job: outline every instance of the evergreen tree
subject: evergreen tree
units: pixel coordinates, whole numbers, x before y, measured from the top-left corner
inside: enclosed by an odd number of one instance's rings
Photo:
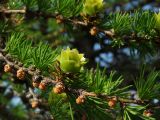
[[[0,3],[0,120],[91,120],[160,120],[160,85],[159,81],[160,75],[159,55],[160,35],[160,12],[158,11],[160,0],[131,1],[127,0],[65,0],[1,0]],[[147,5],[153,6],[151,10],[145,10]]]

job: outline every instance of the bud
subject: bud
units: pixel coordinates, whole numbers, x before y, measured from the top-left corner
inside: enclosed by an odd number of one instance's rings
[[[95,26],[91,28],[90,31],[89,31],[92,36],[93,36],[97,35],[98,31],[98,30]]]
[[[79,104],[83,104],[85,101],[85,97],[82,95],[80,96],[76,99],[76,103]]]
[[[87,15],[93,15],[102,10],[103,6],[104,6],[103,1],[104,0],[85,0],[84,4],[83,5],[83,9],[82,14]]]
[[[34,87],[38,88],[39,87],[39,83],[37,82],[32,82],[33,87]]]
[[[108,101],[108,106],[112,108],[115,107],[116,103],[116,100],[112,99]]]
[[[53,88],[53,92],[57,94],[60,94],[64,92],[65,88],[63,84],[61,83],[59,84],[58,84]]]
[[[18,79],[23,80],[25,77],[25,72],[21,67],[18,71],[17,69],[17,75],[16,75]]]
[[[33,100],[31,103],[32,108],[36,108],[38,105],[38,100]]]
[[[62,15],[58,15],[57,17],[56,15],[56,20],[57,24],[59,24],[63,23],[63,16]]]
[[[82,67],[86,62],[86,61],[83,54],[79,54],[79,52],[75,49],[70,50],[70,48],[65,49],[67,50],[62,50],[61,53],[57,58],[57,59],[60,63],[60,67],[62,70],[62,71],[66,72],[70,72],[74,73],[79,72]]]
[[[153,115],[153,111],[150,109],[146,110],[144,110],[143,115],[147,117],[151,117]]]
[[[11,72],[12,69],[10,65],[8,64],[7,63],[4,67],[4,72]]]
[[[46,89],[46,84],[43,82],[42,81],[39,85],[39,89],[44,90]]]

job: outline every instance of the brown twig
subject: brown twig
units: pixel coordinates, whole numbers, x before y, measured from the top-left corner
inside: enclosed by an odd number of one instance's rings
[[[0,9],[0,13],[9,14],[29,14],[27,15],[31,14],[30,15],[39,17],[40,16],[46,18],[56,18],[57,15],[53,14],[44,13],[35,11],[28,11],[25,9],[18,10],[14,10],[2,9],[1,11]],[[64,20],[62,21],[71,22],[72,24],[86,26],[89,24],[87,22],[75,20],[74,19],[70,19],[64,18]]]
[[[0,9],[0,13],[11,14],[25,14],[26,12],[26,10],[24,9],[16,10],[12,10],[2,9],[1,11]]]
[[[81,89],[71,89],[70,87],[69,91],[73,93],[79,94],[85,96],[95,97],[102,98],[106,100],[110,100],[110,99],[114,98],[118,99],[116,100],[123,103],[128,103],[141,104],[141,105],[146,103],[147,102],[149,101],[137,100],[127,99],[116,96],[110,96],[103,93],[97,94],[93,92],[89,92],[85,90]]]

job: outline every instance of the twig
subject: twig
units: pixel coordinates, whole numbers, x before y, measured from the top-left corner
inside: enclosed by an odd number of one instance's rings
[[[40,15],[40,17],[51,18],[56,18],[56,15],[52,14],[45,13],[33,11],[28,11],[25,9],[18,10],[14,10],[2,9],[1,11],[0,9],[0,13],[9,14],[29,14],[27,15],[31,14],[31,15],[39,17]],[[86,26],[89,24],[83,21],[81,21],[70,19],[65,18],[67,19],[65,19],[64,17],[64,21],[74,23],[72,24],[79,25]]]
[[[88,26],[88,23],[83,21],[74,20],[70,19],[67,19],[65,20],[71,22],[76,25]]]
[[[26,10],[25,9],[17,10],[12,10],[2,9],[1,11],[0,9],[0,13],[10,14],[14,13],[12,14],[25,14],[26,12]]]
[[[34,97],[32,98],[37,98],[37,96],[33,91],[31,87],[29,87],[29,93]]]
[[[93,92],[89,92],[85,90],[81,89],[75,89],[69,88],[68,90],[73,93],[79,94],[85,96],[89,96],[93,97],[102,98],[108,100],[113,99],[111,98],[116,98],[117,100],[118,101],[124,103],[128,103],[141,104],[141,105],[146,103],[147,102],[149,101],[145,100],[147,101],[139,100],[135,100],[127,99],[116,96],[110,96],[103,93],[97,94]]]

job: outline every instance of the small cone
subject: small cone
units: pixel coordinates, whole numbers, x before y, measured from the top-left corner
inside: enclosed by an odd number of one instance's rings
[[[25,72],[21,67],[18,71],[17,69],[17,75],[16,75],[18,79],[23,80],[25,77]]]
[[[59,24],[63,23],[63,16],[62,15],[58,15],[57,17],[56,15],[56,20],[57,24]]]
[[[39,84],[39,89],[44,90],[46,89],[46,84],[42,82]]]
[[[65,88],[63,84],[58,84],[53,88],[53,92],[57,94],[60,94],[64,92]]]
[[[82,95],[80,96],[76,99],[76,103],[79,104],[83,104],[85,101],[84,95],[83,97]]]
[[[108,106],[112,108],[115,107],[116,103],[116,101],[114,100],[109,100],[108,102]]]
[[[36,108],[38,105],[38,101],[36,100],[32,101],[31,104],[32,108]]]
[[[32,82],[33,87],[38,88],[39,87],[39,83],[37,82]]]
[[[4,72],[11,72],[12,69],[10,65],[8,64],[7,63],[4,67]]]
[[[144,110],[143,115],[147,117],[151,117],[153,114],[154,113],[150,110]]]
[[[98,31],[98,29],[96,27],[92,27],[89,32],[91,32],[89,33],[93,36],[97,35]]]

